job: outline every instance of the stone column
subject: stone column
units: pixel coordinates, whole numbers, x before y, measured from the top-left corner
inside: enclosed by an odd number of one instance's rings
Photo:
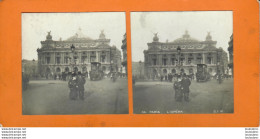
[[[86,59],[86,63],[89,63],[90,61],[90,51],[88,51],[86,52],[87,58]]]
[[[96,51],[97,62],[100,62],[100,51]]]
[[[46,61],[45,54],[46,53],[42,53],[42,59],[41,64],[45,64],[45,59]]]
[[[161,67],[162,63],[162,55],[160,53],[158,56],[158,65],[160,65]]]
[[[79,63],[81,63],[82,53],[83,52],[78,52],[79,59]]]
[[[171,55],[169,54],[167,55],[168,59],[168,65],[171,65]]]
[[[185,61],[184,65],[188,65],[188,54],[184,54],[185,60]]]
[[[213,53],[213,64],[217,64],[217,54],[215,53]]]
[[[57,64],[55,63],[56,55],[55,57],[55,52],[53,52],[52,54],[51,52],[50,64]]]
[[[107,59],[106,60],[108,61],[106,62],[110,64],[110,49],[107,53],[106,51],[106,55]]]
[[[196,58],[197,53],[193,53],[193,62],[192,62],[195,66],[197,63],[197,58],[196,60],[197,56]]]
[[[64,53],[62,51],[60,54],[61,58],[60,59],[61,64],[64,64]]]
[[[202,64],[206,64],[206,59],[204,51],[202,55],[203,57],[203,59]]]

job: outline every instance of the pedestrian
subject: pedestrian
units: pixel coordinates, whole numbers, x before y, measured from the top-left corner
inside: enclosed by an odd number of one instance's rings
[[[191,85],[191,81],[190,80],[184,72],[183,77],[183,78],[181,82],[183,95],[184,95],[184,100],[188,102],[189,102],[189,91],[190,93],[189,86]]]
[[[45,74],[46,79],[48,79],[48,73]]]
[[[178,74],[177,79],[174,83],[173,86],[175,93],[175,100],[179,102],[181,102],[183,98],[183,93],[181,89],[182,89],[181,76],[179,75]]]
[[[136,83],[135,79],[135,76],[133,76],[132,79],[132,85],[135,86],[135,81]]]
[[[162,82],[164,77],[162,73],[160,77],[161,78],[161,82]]]
[[[69,96],[71,100],[76,100],[78,96],[78,88],[77,81],[77,77],[75,73],[74,72],[69,80],[68,85],[70,89],[70,91]]]
[[[172,79],[173,77],[171,73],[169,73],[168,77],[169,75],[169,82],[172,82]]]
[[[79,98],[82,100],[84,100],[84,85],[86,81],[84,77],[82,76],[81,72],[78,72],[78,77],[77,82],[78,88]]]

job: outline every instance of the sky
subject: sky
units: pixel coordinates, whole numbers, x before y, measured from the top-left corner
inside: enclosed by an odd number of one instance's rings
[[[217,41],[217,48],[222,47],[227,53],[228,44],[230,37],[233,33],[233,15],[232,11],[194,11],[192,12],[131,12],[131,35],[132,61],[136,62],[142,60],[140,61],[144,61],[144,56],[143,51],[148,49],[147,43],[153,40],[154,33],[158,33],[159,41],[164,42],[168,39],[169,42],[173,41],[181,37],[185,32],[187,30],[192,38],[194,38],[200,41],[204,41],[209,31],[213,41]]]
[[[41,48],[41,44],[40,41],[44,41],[46,38],[47,32],[51,31],[52,39],[55,40],[59,40],[61,37],[63,41],[72,36],[81,28],[82,33],[87,36],[93,39],[98,39],[100,33],[103,29],[107,39],[110,39],[110,46],[115,45],[121,51],[122,40],[124,35],[126,31],[125,14],[124,12],[92,12],[90,13],[22,13],[22,59],[33,60],[33,59],[37,60],[37,48]]]

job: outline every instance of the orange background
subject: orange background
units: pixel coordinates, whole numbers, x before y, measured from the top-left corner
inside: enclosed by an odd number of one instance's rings
[[[259,13],[257,0],[217,0],[213,1],[205,0],[129,0],[127,1],[119,0],[43,0],[2,0],[0,3],[0,63],[1,67],[0,80],[0,122],[4,127],[8,127],[12,126],[17,127],[51,127],[56,126],[61,127],[70,126],[68,127],[81,126],[110,126],[108,127],[143,126],[147,127],[154,126],[159,127],[163,126],[168,127],[174,126],[178,127],[183,126],[240,126],[244,126],[249,127],[258,126],[259,116]],[[121,115],[42,115],[22,115],[21,64],[21,12],[94,12],[96,11],[117,11],[126,12],[127,46],[128,55],[129,91],[129,114]],[[234,114],[140,114],[133,114],[132,86],[131,67],[131,47],[130,16],[130,11],[204,11],[207,10],[233,10],[234,50]]]

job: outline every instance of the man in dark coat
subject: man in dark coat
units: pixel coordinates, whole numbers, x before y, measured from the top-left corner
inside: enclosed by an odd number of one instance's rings
[[[76,74],[74,72],[69,80],[68,85],[70,89],[70,93],[69,96],[71,100],[76,100],[78,96],[78,84],[76,83],[78,83]]]
[[[183,73],[183,78],[181,82],[182,87],[182,91],[184,95],[184,100],[188,102],[189,100],[189,91],[190,93],[189,86],[191,85],[191,81],[190,80],[185,73],[184,75]]]
[[[174,82],[173,87],[175,91],[175,100],[179,102],[181,102],[183,98],[183,93],[181,89],[182,89],[181,78],[181,76],[179,75],[177,75],[177,80]]]
[[[85,79],[81,74],[81,72],[78,73],[77,82],[78,88],[79,98],[82,100],[84,100],[84,85],[86,81]]]

